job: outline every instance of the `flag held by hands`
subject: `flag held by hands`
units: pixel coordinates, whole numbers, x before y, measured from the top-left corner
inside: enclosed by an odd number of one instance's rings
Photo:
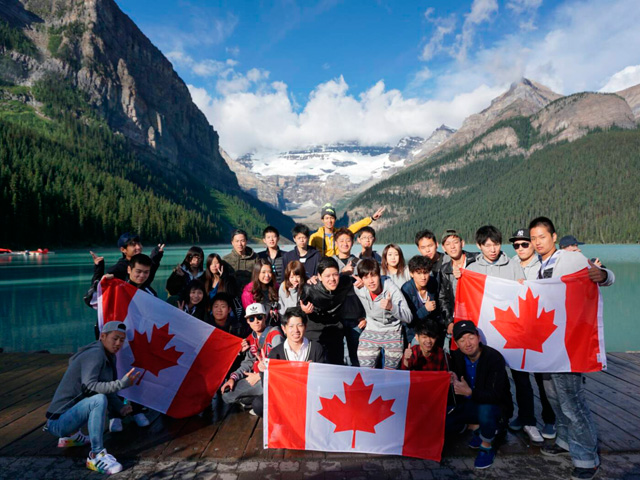
[[[121,391],[119,395],[175,418],[183,418],[200,413],[211,401],[240,350],[241,339],[205,323],[165,302],[119,279],[103,279],[98,286],[98,317],[100,329],[108,321],[121,321],[127,325],[127,341],[117,355],[118,376],[122,376],[132,368],[142,369],[142,375],[135,385]]]

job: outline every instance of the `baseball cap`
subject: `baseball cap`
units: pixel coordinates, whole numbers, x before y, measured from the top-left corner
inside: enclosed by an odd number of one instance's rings
[[[529,229],[527,228],[521,228],[517,230],[516,230],[514,234],[509,238],[509,242],[512,243],[516,241],[517,240],[531,240],[530,238]]]
[[[458,232],[454,229],[447,229],[441,238],[441,244],[444,244],[447,239],[452,236],[458,237],[461,241],[463,239],[462,238]]]
[[[121,235],[118,240],[117,244],[119,248],[123,248],[126,247],[129,242],[134,241],[138,243],[140,243],[140,239],[139,235],[128,232],[126,232]]]
[[[335,218],[337,218],[337,216],[334,208],[331,203],[327,203],[322,207],[321,214],[321,218],[322,218],[326,215],[330,215],[334,217]]]
[[[266,315],[266,311],[264,306],[260,303],[252,303],[246,308],[245,317],[249,317],[261,315]]]
[[[574,245],[584,245],[584,242],[581,242],[577,240],[575,236],[571,235],[567,235],[567,236],[562,237],[559,242],[559,246],[561,250],[569,246]]]
[[[466,333],[471,333],[477,335],[478,331],[474,323],[470,321],[460,321],[455,323],[454,322],[453,332],[453,336],[456,341]]]
[[[123,322],[119,321],[110,321],[106,323],[105,323],[102,328],[101,333],[108,333],[116,331],[124,333],[126,333],[126,326]]]

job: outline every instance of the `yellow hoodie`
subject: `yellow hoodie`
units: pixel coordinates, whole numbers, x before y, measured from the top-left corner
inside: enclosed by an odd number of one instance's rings
[[[337,252],[335,248],[334,237],[333,233],[325,235],[324,228],[323,226],[310,236],[309,245],[315,248],[325,256],[333,256],[337,254]],[[371,217],[367,217],[349,226],[348,229],[355,234],[362,228],[371,224],[373,221]]]

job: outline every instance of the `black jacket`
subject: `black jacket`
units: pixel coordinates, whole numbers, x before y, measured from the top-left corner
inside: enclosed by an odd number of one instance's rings
[[[476,376],[475,385],[472,391],[471,399],[476,403],[481,404],[496,404],[501,406],[503,417],[509,419],[513,413],[513,405],[509,380],[507,373],[504,359],[500,353],[491,347],[481,344],[482,351],[478,360],[478,364],[476,368]],[[451,352],[451,371],[455,372],[458,378],[467,377],[465,359],[465,355],[459,350],[455,350]],[[464,397],[456,396],[462,402]]]
[[[447,326],[453,322],[454,309],[455,303],[455,286],[457,285],[457,281],[453,275],[453,262],[451,261],[443,263],[440,272],[440,286],[438,294],[438,302],[442,314],[444,326]],[[475,252],[469,252],[463,251],[463,254],[466,255],[466,266],[467,266],[475,262],[476,258],[479,253]]]
[[[320,343],[309,340],[309,354],[306,361],[311,362],[320,363],[324,363],[324,354],[323,349]],[[273,348],[269,354],[269,359],[274,359],[289,360],[286,355],[286,352],[284,348],[284,342],[283,342]]]
[[[314,310],[309,316],[306,335],[308,339],[318,340],[323,330],[327,327],[333,327],[342,328],[340,314],[341,308],[348,295],[353,289],[353,281],[351,277],[347,276],[340,276],[337,288],[333,291],[328,291],[319,280],[315,285],[309,284],[304,284],[300,299],[305,303],[311,302],[314,306]]]
[[[278,252],[275,258],[270,257],[268,249],[259,253],[258,254],[258,258],[267,260],[272,265],[272,269],[274,269],[276,276],[276,280],[280,285],[284,280],[284,272],[286,265],[284,262],[284,255],[281,249],[278,247]]]
[[[118,278],[125,281],[128,279],[128,270],[129,262],[123,255],[115,265],[111,266],[106,272],[108,274],[113,274],[115,278]],[[155,277],[155,275],[160,265],[164,252],[160,251],[156,245],[150,255],[152,263],[149,276],[144,285],[151,285]]]
[[[283,265],[285,269],[290,262],[295,260],[299,261],[304,265],[307,278],[317,275],[317,267],[320,260],[322,258],[319,251],[313,247],[309,246],[305,257],[301,259],[297,247],[294,247],[292,251],[286,252],[283,255]]]

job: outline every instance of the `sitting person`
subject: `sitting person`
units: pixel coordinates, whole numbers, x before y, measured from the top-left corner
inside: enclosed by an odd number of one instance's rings
[[[245,322],[236,316],[233,309],[233,298],[225,292],[220,292],[214,296],[210,303],[210,311],[205,320],[207,323],[228,333],[243,338],[248,334],[248,328]]]
[[[278,310],[279,306],[278,299],[278,285],[271,265],[267,259],[258,258],[253,266],[251,280],[244,288],[241,296],[243,307],[246,309],[250,304],[259,303],[263,305],[268,316],[268,324],[273,325],[277,325],[278,319]]]
[[[411,347],[406,348],[400,368],[402,370],[439,371],[449,371],[449,361],[448,354],[436,343],[440,333],[440,327],[432,320],[418,323],[415,332],[418,344]]]
[[[417,255],[410,259],[408,267],[412,278],[402,286],[402,290],[412,314],[412,320],[408,325],[405,330],[408,343],[411,343],[414,337],[413,325],[429,320],[434,320],[440,325],[440,317],[436,302],[437,294],[437,283],[431,276],[433,263],[427,256]]]
[[[460,349],[451,352],[451,374],[456,400],[456,407],[446,416],[446,430],[458,432],[467,424],[479,424],[478,428],[474,430],[472,438],[469,444],[469,448],[480,449],[474,463],[476,469],[489,468],[493,463],[496,452],[492,444],[498,432],[504,432],[508,421],[513,411],[513,406],[508,375],[506,371],[504,359],[500,353],[492,348],[481,343],[477,327],[470,321],[458,321],[453,328],[453,337]]]
[[[87,468],[105,474],[114,474],[122,471],[122,466],[112,455],[108,454],[103,444],[103,432],[108,410],[122,416],[130,415],[132,411],[131,405],[125,405],[115,393],[134,384],[142,373],[132,368],[122,379],[117,380],[116,355],[126,341],[126,325],[118,321],[112,321],[104,324],[99,340],[80,349],[69,361],[69,365],[56,391],[46,414],[47,423],[45,428],[52,434],[59,437],[58,446],[75,446],[91,444],[91,450],[86,461]],[[80,428],[88,423],[88,438],[81,433]]]
[[[384,355],[384,368],[394,370],[398,368],[403,355],[403,346],[402,325],[411,322],[411,312],[403,295],[396,285],[387,277],[381,277],[379,263],[371,257],[361,261],[358,265],[358,273],[364,284],[363,288],[355,289],[356,293],[365,310],[365,320],[361,326],[364,330],[360,337],[357,352],[360,367],[374,368],[379,357]]]
[[[259,366],[260,362],[270,354],[273,348],[281,344],[283,340],[279,327],[267,326],[267,318],[266,311],[263,305],[259,303],[253,303],[246,308],[246,319],[252,331],[250,335],[242,342],[242,350],[246,352],[246,356],[239,367],[221,387],[223,401],[228,404],[237,402],[246,405],[252,404],[255,397],[262,395],[263,389]]]
[[[192,280],[184,288],[177,305],[178,308],[200,320],[205,321],[208,309],[208,302],[204,285],[198,280]]]

